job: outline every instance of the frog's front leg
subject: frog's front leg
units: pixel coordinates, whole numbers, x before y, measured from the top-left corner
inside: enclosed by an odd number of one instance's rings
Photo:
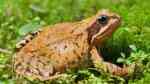
[[[91,54],[91,58],[93,62],[95,67],[98,68],[102,69],[103,71],[107,71],[112,74],[114,75],[121,76],[127,76],[129,71],[128,72],[128,68],[126,67],[122,68],[114,64],[107,62],[104,61],[102,57],[98,52],[96,48],[97,47],[93,47],[90,52]],[[101,66],[96,66],[99,65]]]

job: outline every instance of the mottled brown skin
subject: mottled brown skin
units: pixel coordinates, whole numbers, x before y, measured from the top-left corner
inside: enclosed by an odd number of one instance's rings
[[[98,45],[102,45],[101,43],[108,37],[112,35],[112,34],[117,28],[120,24],[120,17],[117,15],[108,11],[104,10],[100,11],[96,15],[81,21],[77,22],[69,23],[70,22],[56,24],[52,26],[45,27],[40,33],[24,46],[17,52],[16,51],[15,58],[14,69],[16,73],[17,74],[23,76],[28,76],[37,79],[44,80],[48,80],[56,76],[56,74],[59,74],[64,72],[68,69],[86,67],[90,67],[91,65],[95,65],[95,68],[97,63],[100,63],[106,67],[109,72],[115,75],[124,76],[128,74],[128,72],[127,68],[121,68],[113,64],[103,61],[103,59],[101,55],[97,52],[96,46]],[[108,17],[108,18],[106,23],[102,23],[98,21],[99,16],[100,17],[104,15]]]

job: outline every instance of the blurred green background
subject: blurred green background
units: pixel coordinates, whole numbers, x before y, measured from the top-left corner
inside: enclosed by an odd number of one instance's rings
[[[45,83],[60,84],[89,84],[127,84],[127,82],[130,84],[149,84],[150,82],[150,25],[150,0],[0,0],[0,51],[4,50],[14,52],[15,44],[25,35],[29,32],[34,31],[43,26],[57,23],[67,21],[71,22],[74,21],[78,21],[95,14],[98,10],[103,9],[108,9],[117,13],[122,17],[122,24],[120,28],[116,31],[112,38],[108,40],[100,50],[102,50],[106,60],[111,61],[118,64],[122,63],[127,64],[136,63],[141,64],[140,68],[145,70],[140,73],[135,71],[135,76],[130,77],[129,79],[125,79],[120,77],[113,77],[105,74],[97,75],[92,71],[88,70],[80,70],[76,73],[70,72],[71,77],[58,80],[51,82],[44,82],[28,80],[24,80],[24,84],[41,84]],[[16,84],[15,80],[12,77],[11,66],[11,62],[12,56],[8,53],[0,52],[0,84]],[[80,79],[79,81],[78,76]]]

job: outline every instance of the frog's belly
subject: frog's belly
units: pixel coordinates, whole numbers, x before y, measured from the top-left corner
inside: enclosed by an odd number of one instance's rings
[[[44,47],[38,48],[40,49],[35,52],[25,52],[27,53],[22,52],[18,53],[16,58],[15,65],[15,70],[18,74],[26,76],[29,76],[41,79],[47,79],[51,76],[56,74],[55,73],[63,72],[67,69],[75,68],[86,67],[89,65],[90,60],[88,54],[89,56],[88,49],[88,44],[85,42],[81,42],[79,43],[75,41],[61,41],[63,42],[58,42]]]

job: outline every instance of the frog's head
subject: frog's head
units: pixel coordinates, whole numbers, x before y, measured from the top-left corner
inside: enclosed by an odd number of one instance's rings
[[[120,16],[107,10],[101,10],[103,11],[99,11],[95,16],[93,16],[88,26],[88,30],[91,37],[91,43],[95,45],[101,43],[107,38],[111,36],[113,32],[117,29],[121,22],[121,20]]]

